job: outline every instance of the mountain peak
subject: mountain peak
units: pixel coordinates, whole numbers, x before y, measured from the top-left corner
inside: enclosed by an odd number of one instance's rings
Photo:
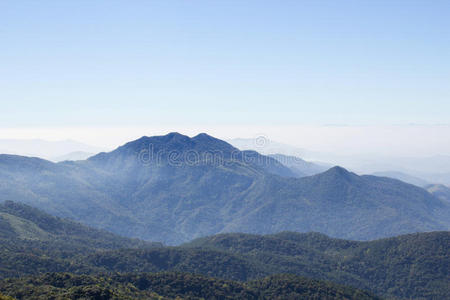
[[[177,132],[171,132],[165,135],[153,136],[143,136],[137,140],[131,141],[119,147],[116,151],[120,149],[130,149],[136,151],[140,151],[144,149],[148,149],[150,145],[151,147],[159,148],[165,146],[169,148],[172,147],[178,148],[179,147],[190,142],[191,138],[185,135],[181,134]]]
[[[350,172],[346,169],[340,166],[335,166],[333,167],[332,167],[327,171],[326,172],[334,173],[344,175],[351,174],[351,172]]]
[[[317,175],[317,176],[321,176],[330,177],[337,178],[335,177],[349,179],[353,177],[357,177],[359,176],[355,174],[340,166],[335,166],[322,173]]]
[[[176,132],[171,132],[167,134],[159,136],[144,136],[137,140],[127,143],[121,147],[135,145],[146,145],[151,144],[156,146],[160,145],[164,145],[169,148],[176,144],[172,144],[177,142],[178,146],[184,145],[186,149],[192,148],[196,148],[196,146],[202,146],[201,148],[209,147],[208,145],[212,148],[218,144],[222,146],[227,145],[229,149],[233,148],[232,146],[225,142],[212,136],[205,133],[201,133],[193,137],[192,138],[186,135]]]
[[[165,135],[157,136],[144,136],[136,140],[127,143],[108,153],[101,153],[88,159],[91,161],[99,161],[120,160],[139,157],[141,155],[149,157],[154,157],[165,158],[172,154],[178,157],[182,157],[184,153],[189,153],[193,151],[198,154],[203,154],[207,152],[222,154],[225,158],[230,157],[232,152],[237,149],[226,142],[211,136],[205,133],[201,133],[192,138],[186,135],[181,134],[177,132],[172,132]]]
[[[203,132],[201,133],[200,133],[195,136],[194,137],[194,138],[201,137],[212,137],[212,136],[204,132]]]
[[[191,137],[176,132],[172,132],[164,136],[142,137],[134,141],[129,142],[113,151],[108,153],[101,153],[88,159],[91,162],[98,164],[97,166],[111,170],[123,170],[124,166],[135,172],[138,165],[167,165],[181,165],[186,163],[190,165],[197,163],[222,163],[225,161],[240,161],[252,168],[256,168],[262,171],[284,177],[295,177],[295,175],[289,168],[272,158],[263,156],[256,152],[241,151],[224,141],[204,133]]]
[[[195,140],[212,140],[216,139],[216,138],[212,136],[207,134],[208,133],[199,133],[199,134],[193,137],[192,139]]]
[[[180,133],[176,132],[171,132],[165,135],[153,136],[143,136],[137,140],[131,141],[128,143],[124,145],[124,146],[131,143],[140,142],[144,142],[148,140],[153,140],[153,141],[157,140],[165,142],[167,142],[171,140],[185,140],[190,139],[189,137]]]
[[[165,137],[170,138],[185,138],[189,137],[178,132],[171,132],[166,135],[165,136]]]

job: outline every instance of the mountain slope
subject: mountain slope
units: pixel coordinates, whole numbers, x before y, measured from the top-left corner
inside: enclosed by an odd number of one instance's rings
[[[108,232],[88,227],[75,222],[58,218],[26,205],[8,201],[0,204],[0,277],[34,274],[44,271],[68,271],[74,269],[82,269],[81,264],[72,264],[67,260],[77,256],[98,251],[126,248],[140,248],[159,247],[163,245],[118,236]]]
[[[40,210],[27,205],[10,201],[0,203],[0,216],[1,220],[0,235],[0,239],[17,239],[37,241],[48,241],[55,242],[59,240],[68,241],[94,249],[114,249],[127,247],[129,248],[153,245],[155,243],[146,242],[139,240],[119,236],[109,232],[96,229],[68,220],[52,216]]]
[[[438,198],[447,203],[450,203],[450,188],[444,185],[439,184],[435,184],[433,185],[428,185],[425,187],[430,193],[434,195]]]
[[[202,236],[226,232],[273,233],[285,230],[298,231],[319,231],[335,237],[364,240],[420,231],[446,230],[450,228],[450,205],[422,189],[393,179],[370,176],[358,176],[338,167],[310,177],[294,178],[291,171],[274,159],[251,151],[240,151],[227,143],[204,134],[192,138],[176,133],[172,133],[165,136],[145,137],[128,143],[109,153],[101,153],[85,161],[54,163],[34,158],[0,155],[0,199],[22,201],[38,207],[58,216],[68,217],[95,227],[105,229],[126,236],[177,244]]]

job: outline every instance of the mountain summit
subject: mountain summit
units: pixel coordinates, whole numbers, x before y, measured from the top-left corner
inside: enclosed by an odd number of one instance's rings
[[[89,161],[94,163],[98,167],[113,171],[117,169],[124,170],[124,166],[133,168],[145,166],[147,167],[178,166],[196,166],[208,164],[215,167],[224,166],[230,166],[234,164],[246,164],[253,167],[257,170],[285,177],[291,177],[295,175],[290,169],[274,159],[260,154],[254,151],[241,151],[226,142],[204,133],[199,134],[191,138],[176,132],[173,132],[163,136],[144,137],[126,144],[109,153],[101,153],[90,158]]]
[[[203,133],[191,138],[176,132],[173,132],[163,136],[154,136],[152,137],[144,136],[134,141],[129,142],[113,151],[109,153],[101,153],[89,159],[92,161],[100,161],[105,159],[105,157],[131,156],[135,156],[146,152],[155,156],[162,156],[165,158],[170,155],[181,154],[190,151],[193,153],[201,154],[208,151],[212,153],[215,152],[220,153],[226,157],[230,157],[233,151],[238,152],[240,151],[227,143]]]
[[[144,137],[128,143],[109,153],[101,153],[83,161],[54,163],[34,158],[11,156],[0,156],[0,200],[11,200],[31,204],[58,216],[69,217],[98,228],[106,229],[125,236],[176,244],[201,236],[227,232],[272,233],[286,230],[303,232],[315,231],[342,238],[365,240],[421,231],[446,230],[450,228],[450,205],[421,188],[392,179],[372,176],[359,176],[340,167],[335,167],[314,176],[299,178],[288,168],[276,160],[253,151],[241,151],[221,140],[205,134],[190,137],[177,133],[171,133],[163,136]]]

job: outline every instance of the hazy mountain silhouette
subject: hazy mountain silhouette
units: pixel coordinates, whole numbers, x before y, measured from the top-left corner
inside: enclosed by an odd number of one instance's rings
[[[444,185],[438,184],[430,184],[425,187],[429,192],[437,197],[443,201],[450,203],[450,188]]]
[[[304,160],[300,158],[295,156],[291,156],[280,154],[272,154],[267,156],[269,156],[277,160],[284,165],[288,167],[295,173],[296,177],[302,177],[314,175],[323,172],[332,167],[331,165],[322,164],[310,162]]]
[[[0,139],[0,154],[9,154],[38,157],[56,162],[68,159],[73,160],[73,157],[66,158],[63,157],[72,153],[72,157],[76,153],[97,153],[104,150],[104,148],[96,147],[72,140],[50,141],[39,139]],[[85,159],[93,154],[81,158],[79,154],[77,159]]]
[[[421,187],[424,187],[430,184],[425,180],[402,172],[394,171],[386,171],[384,172],[376,172],[371,174],[375,176],[386,177],[397,179],[402,181],[408,183]]]
[[[76,152],[71,152],[66,154],[54,157],[51,158],[51,160],[55,162],[70,161],[85,160],[94,155],[95,155],[95,153],[80,151],[74,151]]]

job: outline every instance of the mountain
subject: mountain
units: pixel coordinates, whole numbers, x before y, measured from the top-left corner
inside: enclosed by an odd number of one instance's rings
[[[249,204],[244,208],[246,212],[245,217],[235,220],[233,224],[229,224],[225,231],[243,231],[253,233],[267,232],[271,233],[285,230],[298,231],[317,231],[336,237],[365,240],[418,231],[447,230],[449,225],[445,217],[439,214],[443,211],[448,217],[448,206],[444,203],[433,197],[423,189],[395,180],[371,176],[359,176],[339,167],[335,167],[323,173],[314,176],[297,179],[282,180],[273,177],[265,178],[260,188],[261,193],[256,196],[254,202],[247,200]]]
[[[285,230],[306,232],[317,231],[335,237],[365,240],[421,231],[446,230],[450,228],[450,205],[420,188],[397,180],[372,176],[359,176],[337,166],[323,173],[308,177],[296,178],[291,170],[274,159],[252,151],[240,151],[229,144],[203,133],[191,138],[175,132],[164,136],[144,137],[126,144],[109,153],[100,153],[84,161],[54,163],[40,159],[0,154],[0,199],[22,202],[41,208],[54,215],[71,218],[97,228],[106,229],[120,235],[173,244],[178,244],[202,236],[227,232],[274,233]]]
[[[378,172],[372,173],[372,175],[382,177],[387,177],[397,179],[402,181],[408,183],[421,187],[424,187],[430,184],[425,180],[405,173],[396,171],[387,171],[385,172]]]
[[[215,138],[204,133],[199,134],[192,138],[174,132],[164,136],[144,137],[128,143],[109,153],[101,153],[90,158],[89,162],[93,163],[98,167],[109,170],[114,170],[124,162],[128,163],[127,168],[135,170],[147,166],[163,167],[168,166],[172,167],[197,166],[201,165],[208,166],[233,167],[234,164],[240,164],[252,168],[252,172],[266,172],[284,177],[291,177],[295,175],[291,170],[272,158],[262,155],[255,151],[250,150],[242,151],[221,140]]]
[[[281,154],[272,154],[268,156],[273,158],[289,168],[295,173],[296,177],[303,177],[315,175],[323,172],[332,167],[328,165],[308,162],[298,157],[294,156],[289,156]]]
[[[65,273],[59,274],[58,273],[18,279],[12,279],[0,282],[0,290],[19,299],[138,299],[233,299],[351,299],[381,299],[364,291],[331,283],[308,279],[290,275],[278,275],[246,283],[211,278],[199,275],[176,273],[142,274],[117,274],[109,277],[99,276],[83,276]]]

